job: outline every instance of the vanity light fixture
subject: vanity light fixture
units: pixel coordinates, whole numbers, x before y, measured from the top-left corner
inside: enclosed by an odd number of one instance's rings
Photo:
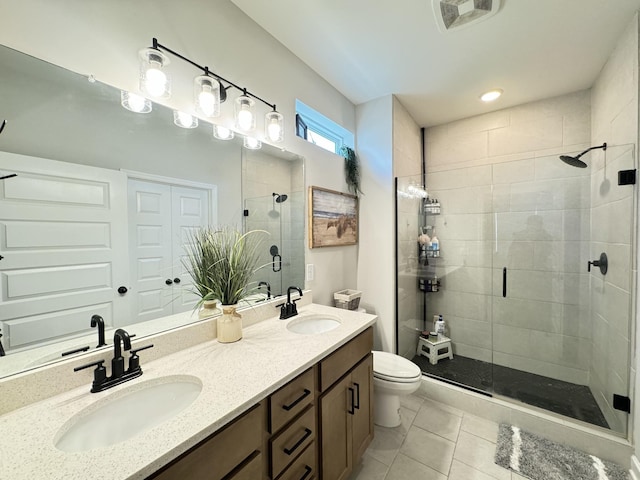
[[[257,150],[261,148],[262,144],[259,140],[253,137],[245,136],[244,139],[243,143],[244,147],[245,147],[252,150]]]
[[[203,73],[194,79],[195,93],[195,108],[198,113],[207,117],[214,117],[220,115],[220,104],[225,102],[227,98],[227,90],[233,88],[242,93],[235,101],[235,119],[237,128],[245,132],[252,132],[256,126],[256,118],[255,105],[257,100],[273,110],[265,117],[265,138],[275,143],[282,142],[284,138],[284,128],[283,116],[277,112],[276,105],[269,102],[212,71],[206,66],[202,66],[160,43],[153,37],[151,47],[143,49],[139,52],[141,62],[140,87],[143,92],[151,96],[169,97],[171,89],[170,79],[164,69],[169,63],[169,59],[165,53],[170,54],[192,65]]]
[[[255,101],[246,95],[246,89],[243,94],[235,99],[235,111],[236,125],[241,131],[248,132],[254,130],[256,123],[255,115],[254,111]]]
[[[214,125],[213,128],[213,134],[215,138],[222,140],[230,140],[234,138],[234,131],[226,127],[218,125]]]
[[[192,115],[180,111],[174,110],[174,124],[179,127],[189,129],[198,127],[198,119]]]
[[[496,89],[489,91],[481,95],[480,98],[483,102],[491,102],[496,100],[502,95],[503,91],[502,89]]]
[[[195,77],[194,82],[195,86],[194,91],[194,99],[197,111],[207,117],[216,117],[220,115],[221,92],[220,85],[218,80],[208,75],[208,70],[205,66],[206,74]]]
[[[122,90],[121,93],[121,105],[128,110],[137,113],[148,113],[152,111],[152,102],[148,99],[135,93]]]
[[[278,143],[283,141],[284,131],[284,119],[283,115],[278,112],[274,110],[265,114],[265,135],[271,142]]]
[[[164,98],[170,97],[171,93],[171,79],[164,69],[170,62],[169,58],[159,50],[154,47],[142,49],[139,53],[140,63],[140,90],[145,93],[153,97]]]

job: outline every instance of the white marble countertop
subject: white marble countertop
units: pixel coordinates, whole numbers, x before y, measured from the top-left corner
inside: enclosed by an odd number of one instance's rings
[[[143,376],[103,392],[91,394],[87,385],[11,412],[0,418],[0,480],[44,479],[93,480],[143,479],[220,428],[374,323],[377,316],[312,304],[299,308],[300,316],[316,313],[337,316],[343,323],[333,330],[315,335],[294,334],[285,328],[287,324],[298,317],[284,321],[274,317],[243,329],[243,340],[230,344],[221,344],[216,341],[209,341],[145,364],[142,359]],[[204,384],[201,393],[192,404],[173,418],[118,444],[79,453],[68,453],[58,450],[54,445],[57,433],[78,413],[111,395],[121,396],[125,390],[142,387],[145,382],[162,382],[165,376],[196,376]]]

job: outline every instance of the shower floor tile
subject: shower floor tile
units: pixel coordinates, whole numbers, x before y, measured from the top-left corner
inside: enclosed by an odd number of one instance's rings
[[[422,356],[416,356],[411,360],[420,367],[424,373],[445,379],[481,391],[515,399],[527,404],[541,408],[602,427],[609,428],[604,417],[588,387],[546,377],[456,355],[453,360],[441,360],[435,365],[431,365],[428,359]]]

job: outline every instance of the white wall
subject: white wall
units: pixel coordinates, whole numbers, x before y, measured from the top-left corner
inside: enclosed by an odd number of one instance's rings
[[[363,292],[360,305],[379,316],[374,335],[374,348],[389,351],[395,351],[394,273],[394,237],[393,220],[394,214],[392,125],[393,119],[393,96],[386,96],[357,106],[357,136],[356,147],[362,167],[361,188],[363,192],[359,206],[359,235],[357,277],[357,289]]]
[[[634,168],[634,148],[638,140],[638,20],[637,14],[622,35],[592,89],[592,114],[591,143],[596,146],[606,142],[611,146],[606,152],[599,150],[590,155],[592,214],[591,258],[598,258],[601,252],[606,252],[611,267],[604,277],[597,269],[592,270],[590,286],[591,315],[594,343],[591,359],[589,385],[611,428],[617,431],[624,431],[628,420],[628,414],[612,409],[612,397],[614,393],[626,395],[630,385],[629,373],[632,330],[629,326],[633,280],[637,271],[635,262],[628,262],[632,257],[633,231],[635,204],[632,193],[637,186],[617,186],[617,171]],[[640,433],[636,427],[636,439]]]
[[[353,104],[227,0],[156,0],[89,2],[78,0],[63,0],[52,2],[45,0],[0,0],[0,43],[80,73],[93,75],[100,81],[122,89],[138,91],[138,50],[151,45],[152,38],[183,54],[275,104],[285,117],[286,138],[283,147],[306,158],[305,170],[307,186],[316,185],[346,192],[341,158],[295,137],[295,98],[299,99],[351,131],[355,131],[355,109]],[[315,280],[306,284],[314,290],[314,301],[331,305],[333,291],[356,286],[356,247],[333,247],[307,251],[306,261],[316,265]],[[164,104],[176,109],[192,111],[192,82],[197,70],[173,57],[171,64],[173,95]],[[222,106],[222,115],[217,123],[230,124],[234,102],[228,101]]]

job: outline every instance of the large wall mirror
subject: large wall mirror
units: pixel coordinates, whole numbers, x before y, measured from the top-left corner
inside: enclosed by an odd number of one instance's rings
[[[154,103],[151,113],[134,113],[122,107],[120,90],[0,45],[0,123],[6,118],[7,124],[0,136],[0,178],[0,220],[0,337],[5,355],[0,357],[0,378],[61,359],[62,353],[87,346],[93,351],[97,343],[96,329],[90,326],[93,314],[103,317],[110,345],[110,330],[125,326],[131,335],[145,336],[199,320],[193,309],[195,298],[190,292],[190,277],[181,260],[187,231],[202,225],[234,225],[243,230],[262,229],[269,233],[264,246],[262,268],[254,279],[269,285],[253,301],[285,293],[289,285],[304,287],[304,187],[303,158],[266,144],[259,150],[244,149],[241,138],[224,141],[213,138],[212,125],[203,122],[195,129],[175,127],[172,110]]]

